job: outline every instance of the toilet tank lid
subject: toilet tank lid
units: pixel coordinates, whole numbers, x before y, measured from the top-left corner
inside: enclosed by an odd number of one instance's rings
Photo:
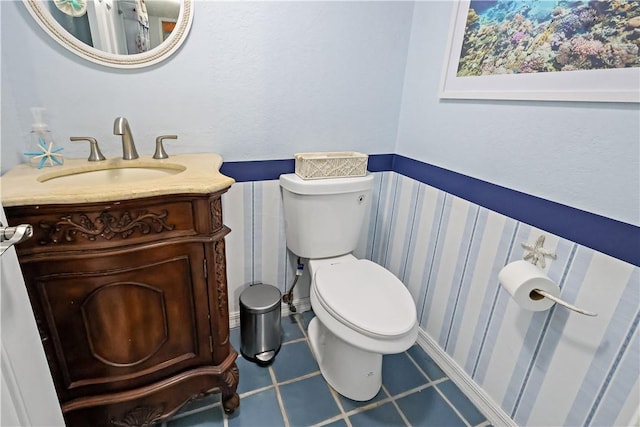
[[[302,179],[297,175],[292,173],[280,175],[279,182],[281,187],[293,193],[306,195],[323,194],[333,194],[346,193],[369,190],[372,188],[374,176],[370,174],[361,177],[333,178],[306,180]]]

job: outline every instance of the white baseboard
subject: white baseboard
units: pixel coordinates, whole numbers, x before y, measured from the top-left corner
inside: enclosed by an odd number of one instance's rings
[[[494,426],[503,426],[518,427],[516,423],[493,400],[455,361],[439,346],[437,342],[420,328],[417,343],[434,361],[444,372],[488,419]]]
[[[294,305],[296,308],[296,313],[302,313],[311,310],[310,298],[301,298],[303,299],[294,300]],[[240,326],[240,311],[229,313],[229,328],[235,328]],[[281,314],[283,317],[292,314],[287,304],[282,304],[281,309]]]

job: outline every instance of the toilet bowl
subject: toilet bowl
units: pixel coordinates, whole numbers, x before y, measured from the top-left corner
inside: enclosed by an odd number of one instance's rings
[[[368,260],[359,260],[351,255],[309,261],[309,270],[312,276],[311,295],[311,304],[316,316],[311,322],[308,329],[309,341],[324,378],[339,393],[352,400],[365,401],[374,398],[380,389],[382,381],[382,355],[403,352],[416,342],[417,326],[415,304],[407,289],[391,272]]]

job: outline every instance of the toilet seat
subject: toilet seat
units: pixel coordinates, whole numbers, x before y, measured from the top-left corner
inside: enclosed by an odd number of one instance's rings
[[[414,330],[416,322],[416,309],[412,298],[404,284],[389,271],[383,267],[368,260],[356,260],[325,265],[315,273],[313,292],[325,310],[329,312],[336,320],[361,333],[375,338],[390,339],[404,335]]]

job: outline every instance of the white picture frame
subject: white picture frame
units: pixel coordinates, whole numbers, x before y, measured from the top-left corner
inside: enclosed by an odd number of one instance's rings
[[[640,68],[627,68],[530,73],[471,76],[458,77],[457,73],[464,36],[467,16],[471,1],[458,1],[453,7],[451,23],[440,88],[440,99],[480,99],[513,100],[572,101],[640,103]]]

